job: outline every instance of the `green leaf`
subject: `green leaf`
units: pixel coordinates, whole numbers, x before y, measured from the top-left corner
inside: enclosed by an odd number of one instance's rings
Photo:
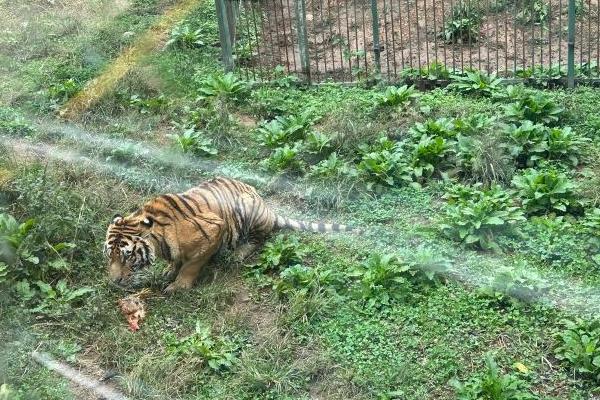
[[[504,224],[504,220],[498,217],[490,217],[485,220],[485,224],[490,225],[502,225]]]

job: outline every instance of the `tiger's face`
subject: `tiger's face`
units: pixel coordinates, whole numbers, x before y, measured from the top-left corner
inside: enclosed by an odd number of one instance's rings
[[[143,216],[122,218],[122,216],[116,214],[108,228],[106,240],[104,246],[104,254],[108,261],[108,271],[110,279],[115,283],[121,285],[128,284],[133,273],[153,263],[155,259],[155,252],[151,243],[146,239],[150,232],[152,225],[152,220]]]

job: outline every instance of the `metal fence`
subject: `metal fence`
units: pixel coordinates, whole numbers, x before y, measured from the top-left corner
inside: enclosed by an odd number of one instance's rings
[[[219,18],[224,63],[227,69],[235,69],[249,78],[268,81],[282,72],[295,74],[310,82],[320,82],[328,80],[351,82],[376,75],[391,81],[439,72],[442,65],[456,72],[475,69],[508,77],[525,77],[534,76],[551,79],[598,79],[600,75],[600,8],[597,0],[283,0],[216,0]]]

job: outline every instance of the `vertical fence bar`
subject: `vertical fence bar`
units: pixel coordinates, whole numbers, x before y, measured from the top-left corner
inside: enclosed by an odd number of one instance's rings
[[[330,0],[327,0],[327,23],[329,26],[329,38],[327,42],[330,47],[331,57],[331,76],[334,77],[336,70],[335,57],[334,44],[333,37],[334,39],[333,28],[333,20],[331,16],[331,4]]]
[[[310,14],[312,23],[312,27],[311,38],[314,44],[314,58],[315,66],[314,73],[312,77],[315,81],[320,82],[322,77],[320,66],[320,59],[318,46],[317,39],[317,34],[318,30],[317,28],[316,17],[315,0],[310,0]],[[307,43],[307,53],[309,50],[309,46]],[[308,26],[307,31],[308,33]]]
[[[371,0],[372,25],[373,39],[373,52],[374,56],[375,70],[376,74],[381,74],[381,65],[380,54],[381,50],[380,45],[380,40],[379,21],[377,4],[377,0]]]
[[[309,84],[311,83],[311,77],[310,62],[308,50],[308,42],[306,24],[306,5],[305,0],[294,0],[295,8],[297,28],[298,38],[298,45],[300,56],[302,70],[306,77]]]
[[[417,1],[415,1],[415,18],[416,24],[415,28],[416,32],[417,48],[418,64],[417,68],[421,68],[421,45],[419,24],[420,18],[419,20],[418,6]]]
[[[551,68],[553,64],[552,43],[552,29],[553,13],[553,9],[551,5],[550,4],[550,8],[548,24],[548,40],[549,50],[548,57],[549,65]],[[560,74],[560,66],[559,68],[559,76]]]
[[[399,34],[400,43],[399,43],[401,51],[400,53],[401,57],[400,62],[401,62],[400,71],[401,73],[405,66],[406,66],[404,58],[404,43],[403,39],[402,20],[402,4],[401,0],[398,0],[398,18]]]
[[[446,44],[444,40],[444,32],[446,23],[445,16],[445,1],[440,4],[442,5],[441,16],[442,20],[441,21],[441,43],[443,47],[444,63],[444,67],[448,68]],[[436,34],[437,36],[437,31]]]
[[[256,41],[256,45],[258,57],[258,69],[259,79],[263,79],[264,76],[263,71],[263,66],[261,54],[260,39],[259,31],[256,20],[257,19],[255,7],[255,3],[251,1],[249,3],[251,8],[252,14],[252,18],[255,36]],[[263,11],[259,7],[259,15],[261,16]],[[262,32],[262,25],[261,27],[261,34]],[[256,3],[257,5],[260,3]],[[262,22],[262,16],[261,19]]]
[[[562,52],[563,32],[562,17],[563,11],[562,0],[559,0],[559,23],[558,21],[559,29],[558,28],[559,35],[558,48],[559,70],[563,68],[562,63]]]
[[[323,15],[323,9],[325,5],[324,0],[322,0],[318,7],[320,17],[321,35],[321,44],[322,48],[323,56],[324,69],[323,80],[326,80],[328,76],[327,59],[327,53],[325,37],[326,30]],[[318,39],[317,32],[315,32],[315,42],[317,51],[318,53]],[[313,0],[314,3],[317,0]]]
[[[567,82],[569,88],[574,88],[575,62],[574,60],[575,58],[575,2],[577,0],[569,0],[568,7],[568,39],[567,70]]]
[[[596,37],[596,66],[597,72],[596,76],[598,79],[598,75],[600,72],[600,4],[597,4],[596,12],[597,16]]]
[[[406,4],[407,8],[406,7],[407,19],[408,38],[409,54],[409,63],[411,70],[413,67],[413,61],[412,40],[411,28],[410,17],[410,1],[406,0]],[[419,68],[419,65],[417,65],[417,68]]]
[[[231,36],[230,29],[231,24],[230,24],[227,12],[226,0],[216,0],[216,6],[220,38],[221,45],[222,59],[225,71],[229,72],[233,70],[233,57]]]
[[[362,42],[363,47],[364,59],[365,77],[368,77],[369,73],[368,52],[367,43],[366,16],[365,12],[365,8],[362,3],[361,6],[361,13],[362,17],[361,21],[362,23],[363,37],[363,44]]]
[[[386,0],[383,0],[383,18],[384,40],[384,45],[379,48],[385,50],[386,64],[386,76],[389,76],[391,70],[390,67],[389,45],[388,28],[387,17],[388,13],[388,9],[387,5]],[[389,9],[389,12],[392,13],[392,20],[393,18],[393,10]]]
[[[438,47],[437,38],[438,34],[437,29],[437,22],[436,3],[434,0],[432,4],[433,8],[433,22],[434,42],[434,60],[437,64],[438,60]],[[443,4],[442,2],[442,6],[443,8]]]
[[[397,71],[396,50],[395,31],[394,18],[394,4],[393,0],[390,0],[390,4],[391,26],[392,32],[391,36],[392,44],[392,49],[391,53],[393,58],[393,66],[394,80],[398,79],[397,78]],[[388,71],[388,75],[392,75],[390,71]]]
[[[513,60],[513,76],[516,76],[517,66],[517,50],[518,52],[517,43],[517,23],[516,10],[514,11],[512,15],[513,15],[513,55],[514,53]],[[509,18],[507,16],[505,23],[508,24],[508,20]],[[517,2],[515,6],[516,7],[518,7],[519,3]]]
[[[291,15],[291,9],[290,0],[286,0],[287,10],[287,15],[289,26],[289,31],[290,43],[292,50],[292,57],[293,63],[294,73],[297,73],[298,71],[297,63],[296,58],[296,48],[294,40],[293,23],[293,19]],[[283,14],[283,9],[282,11],[282,16]]]
[[[348,53],[347,55],[349,71],[349,81],[351,82],[353,81],[352,66],[351,44],[350,29],[349,15],[348,2],[350,1],[342,0],[337,0],[339,1],[343,1],[345,6],[346,24],[347,51]]]
[[[591,11],[591,0],[588,0],[588,14],[587,12],[588,20],[588,41],[587,45],[588,49],[588,53],[587,62],[589,67],[588,74],[588,78],[592,78],[591,59],[591,48],[592,44],[591,35],[591,18],[592,20]]]
[[[427,67],[428,68],[430,64],[429,53],[429,45],[427,35],[428,30],[427,23],[427,17],[428,13],[427,8],[427,0],[423,0],[423,13],[424,31],[425,29],[424,35],[425,53],[426,59],[425,59]],[[417,19],[417,26],[419,25],[419,21]],[[418,8],[418,4],[414,5]]]

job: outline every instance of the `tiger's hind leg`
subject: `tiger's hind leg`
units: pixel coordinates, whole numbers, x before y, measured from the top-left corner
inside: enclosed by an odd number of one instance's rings
[[[249,241],[245,243],[236,248],[234,252],[234,260],[237,262],[242,262],[252,254],[254,253],[258,246],[258,243],[257,243],[253,241]]]

